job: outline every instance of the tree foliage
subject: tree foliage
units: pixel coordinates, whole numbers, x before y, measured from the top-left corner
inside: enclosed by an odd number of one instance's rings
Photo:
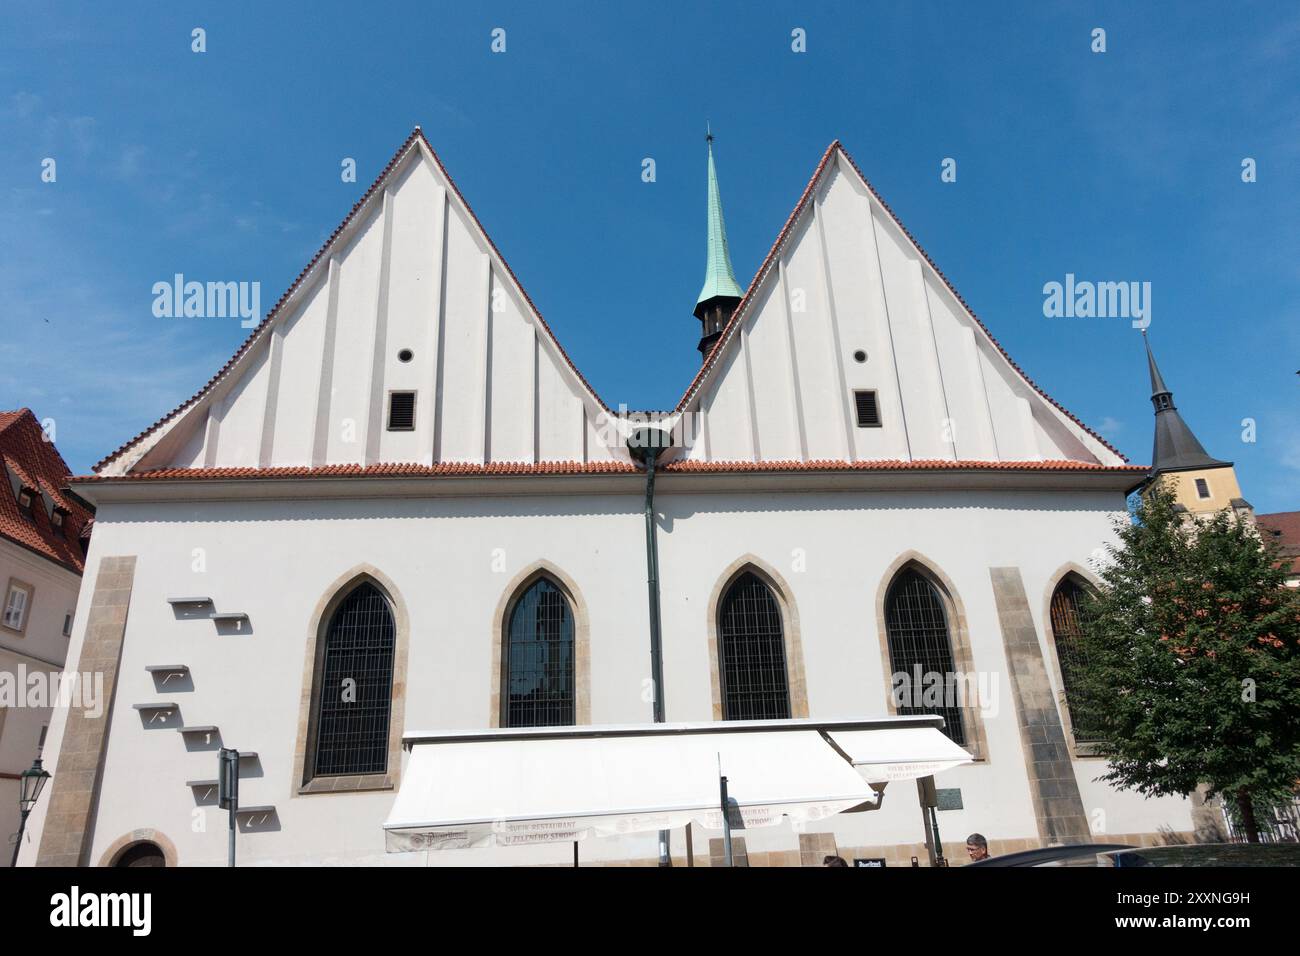
[[[1133,523],[1118,524],[1119,545],[1109,548],[1109,563],[1101,570],[1102,588],[1082,608],[1081,665],[1075,679],[1080,722],[1105,738],[1096,748],[1109,762],[1103,781],[1148,795],[1191,794],[1201,783],[1235,803],[1252,840],[1257,838],[1252,806],[1293,793],[1300,775],[1300,594],[1285,587],[1276,547],[1262,542],[1254,529],[1225,510],[1205,521],[1186,522],[1168,491],[1157,489],[1144,496]]]

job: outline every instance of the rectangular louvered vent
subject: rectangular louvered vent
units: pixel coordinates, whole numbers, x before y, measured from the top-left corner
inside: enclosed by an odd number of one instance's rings
[[[872,427],[881,427],[881,422],[876,391],[854,391],[857,427],[863,428]]]
[[[416,393],[412,391],[394,391],[389,394],[388,430],[393,431],[413,430],[415,426],[415,403]]]

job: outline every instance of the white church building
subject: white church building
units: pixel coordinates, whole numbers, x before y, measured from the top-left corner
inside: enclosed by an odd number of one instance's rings
[[[67,664],[80,673],[103,672],[108,704],[101,718],[74,707],[56,713],[45,749],[51,784],[30,816],[22,865],[225,865],[227,813],[216,806],[218,748],[240,750],[239,865],[355,864],[436,865],[572,864],[572,841],[418,850],[385,838],[398,802],[415,800],[420,734],[529,740],[530,728],[646,727],[660,704],[667,727],[750,720],[830,722],[934,714],[970,759],[935,774],[939,808],[925,815],[910,781],[891,785],[874,811],[785,820],[735,831],[735,858],[750,865],[820,864],[823,854],[928,864],[927,835],[937,822],[946,858],[962,863],[967,833],[985,833],[994,854],[1056,843],[1192,839],[1194,801],[1117,791],[1097,781],[1106,767],[1071,720],[1068,687],[1079,598],[1130,491],[1147,476],[1021,372],[835,141],[827,148],[747,291],[733,276],[710,141],[706,283],[696,306],[703,364],[674,410],[652,416],[674,439],[655,464],[653,508],[662,655],[654,660],[647,586],[647,454],[631,455],[627,440],[647,419],[613,410],[574,366],[418,127],[262,323],[195,396],[71,484],[97,512]],[[655,863],[658,839],[652,831],[581,840],[582,863]],[[527,777],[482,796],[481,817],[564,782],[564,762],[539,761]],[[669,834],[673,864],[718,862],[722,832],[697,820]],[[933,698],[895,693],[899,678],[950,674],[971,693]],[[443,786],[482,787],[474,768]]]

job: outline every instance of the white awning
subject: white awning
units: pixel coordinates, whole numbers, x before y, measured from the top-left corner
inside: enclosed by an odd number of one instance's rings
[[[915,726],[866,730],[828,730],[828,736],[846,754],[865,780],[874,783],[883,783],[929,776],[974,760],[972,756],[935,727]]]
[[[384,827],[388,852],[548,843],[673,829],[693,821],[712,829],[721,828],[719,774],[727,775],[729,796],[738,805],[746,828],[776,825],[785,817],[805,821],[819,820],[878,798],[867,782],[827,741],[817,721],[785,721],[570,728],[539,731],[491,731],[405,736],[410,751],[397,797]],[[868,726],[872,721],[852,721],[849,726]]]

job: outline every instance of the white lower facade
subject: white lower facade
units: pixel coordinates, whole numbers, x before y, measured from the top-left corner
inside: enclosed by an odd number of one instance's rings
[[[75,613],[81,581],[76,573],[7,539],[0,539],[0,586],[6,596],[14,588],[21,588],[27,596],[20,620],[0,624],[0,836],[5,837],[0,864],[8,866],[12,852],[12,838],[20,823],[19,799],[19,777],[40,756],[52,715],[51,690],[57,690],[57,682],[49,678],[61,674],[68,650],[71,619]]]
[[[635,477],[570,493],[276,497],[225,490],[131,502],[126,495],[102,495],[81,600],[89,608],[101,561],[114,556],[136,556],[117,679],[83,857],[103,865],[137,833],[160,834],[179,865],[225,865],[227,815],[186,782],[217,777],[217,745],[257,752],[241,782],[241,803],[275,808],[237,839],[240,865],[491,865],[572,863],[573,845],[387,854],[382,827],[395,791],[301,793],[304,680],[310,683],[314,620],[337,588],[358,573],[376,571],[409,626],[405,674],[395,690],[396,718],[407,731],[487,728],[499,720],[501,617],[516,584],[540,566],[554,571],[574,593],[579,628],[587,628],[589,723],[626,724],[652,720],[643,483]],[[791,693],[814,719],[891,714],[881,606],[892,576],[911,561],[943,585],[986,698],[980,704],[977,762],[941,773],[937,787],[960,790],[961,808],[937,813],[942,839],[950,847],[977,830],[996,846],[1039,845],[1027,743],[1022,737],[990,568],[1019,569],[1053,699],[1062,706],[1048,608],[1053,589],[1067,572],[1085,576],[1112,534],[1124,497],[1116,490],[897,490],[843,487],[712,491],[665,480],[657,499],[666,718],[670,721],[717,720],[710,629],[721,587],[741,568],[750,566],[775,585],[787,630],[797,631],[803,681],[792,673]],[[1147,799],[1097,782],[1105,763],[1071,750],[1073,771],[1093,838],[1191,832],[1192,804],[1181,798]],[[808,832],[829,832],[843,855],[921,844],[924,838],[915,784],[888,787],[881,809],[808,825]],[[789,824],[743,833],[749,858],[796,863],[801,838]],[[584,841],[578,850],[584,862],[652,861],[657,850],[651,836]],[[216,611],[248,614],[241,631],[177,613],[167,599],[210,596]],[[49,799],[32,816],[22,863],[35,864]],[[47,750],[55,784],[66,712],[58,713]],[[82,614],[73,633],[68,666],[75,669],[92,615]],[[190,678],[162,684],[147,666],[186,665]],[[693,829],[696,861],[707,862],[713,831]],[[163,719],[133,704],[174,703],[180,712]],[[217,726],[219,735],[182,735],[180,726]],[[673,833],[673,857],[685,857],[685,833]]]

